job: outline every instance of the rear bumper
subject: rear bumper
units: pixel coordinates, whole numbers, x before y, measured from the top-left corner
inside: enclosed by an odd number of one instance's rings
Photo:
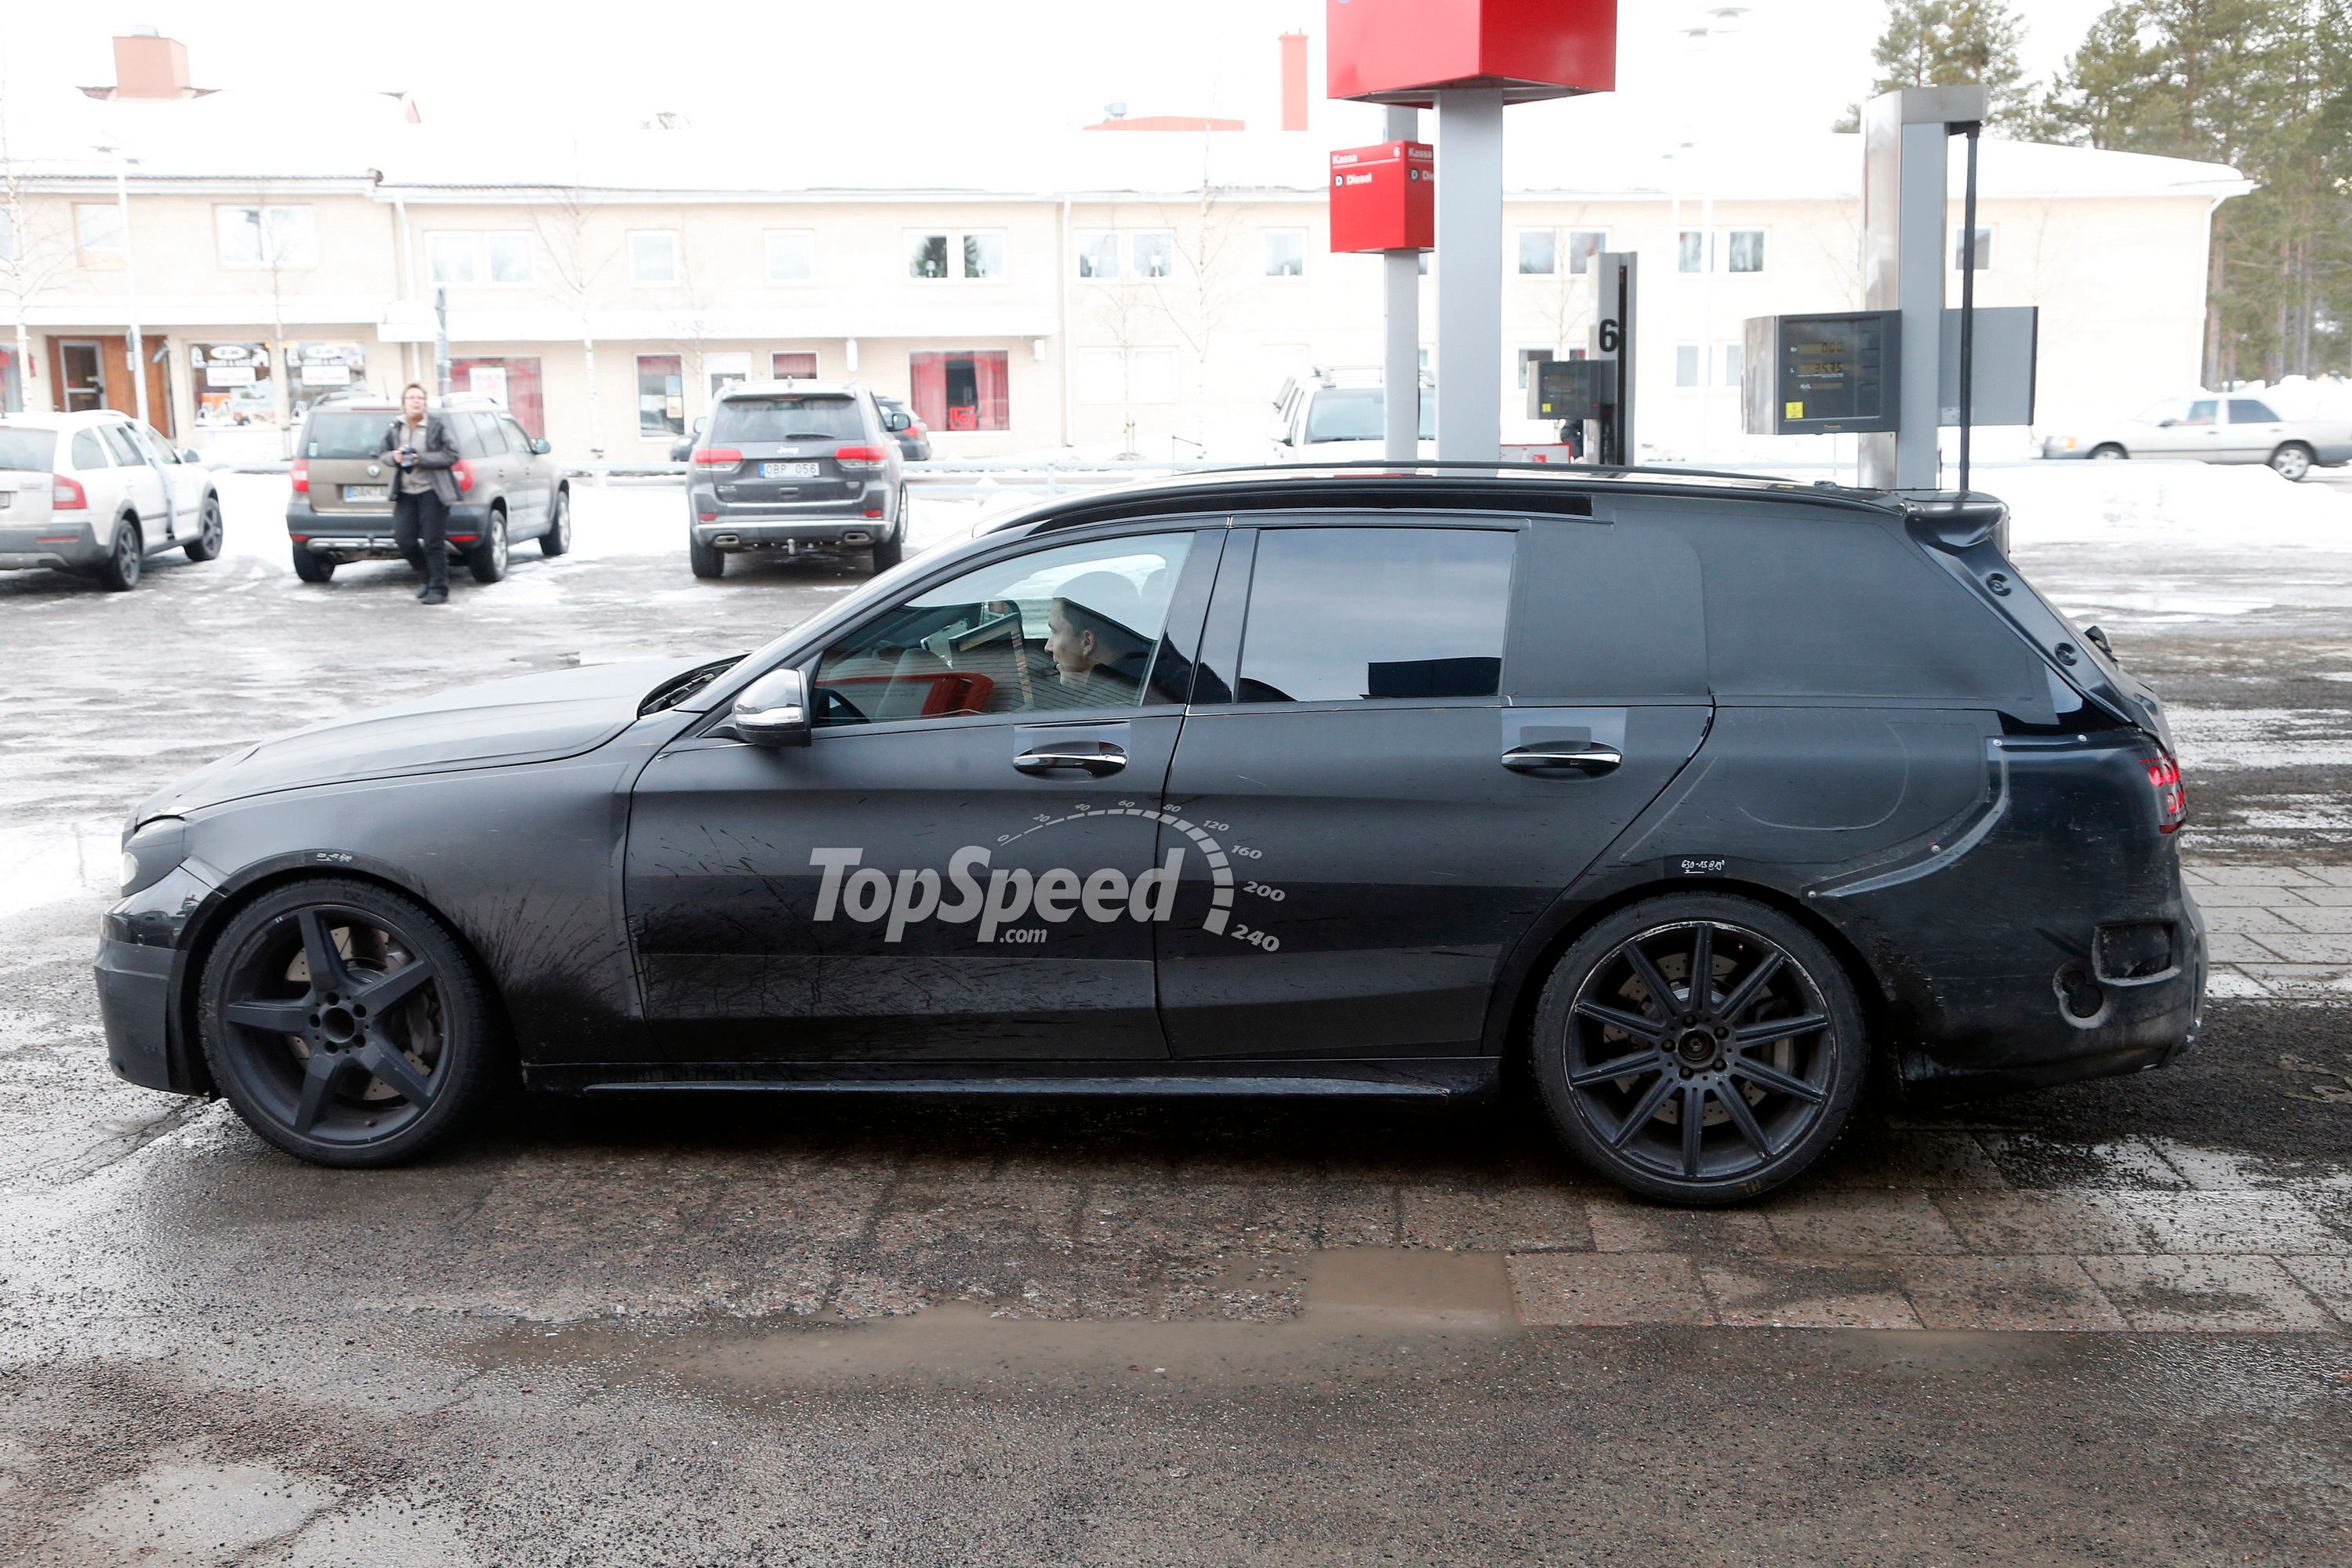
[[[863,509],[834,506],[822,513],[781,517],[771,515],[730,516],[710,523],[697,520],[690,527],[697,542],[724,552],[771,550],[784,552],[863,549],[890,536],[898,525],[890,517],[867,518]]]
[[[298,500],[288,507],[287,526],[291,542],[318,554],[340,561],[399,558],[391,510],[377,512],[320,512]],[[449,552],[461,556],[487,525],[489,509],[485,502],[461,502],[448,508]]]
[[[0,571],[52,568],[70,570],[100,566],[109,555],[108,547],[98,541],[93,521],[54,521],[35,525],[0,526]]]

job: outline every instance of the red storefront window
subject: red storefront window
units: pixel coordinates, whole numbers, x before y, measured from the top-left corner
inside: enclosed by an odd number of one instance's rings
[[[501,399],[527,433],[536,438],[546,435],[544,416],[541,359],[537,356],[453,358],[450,366],[450,389],[457,394],[478,394]]]
[[[772,354],[772,376],[775,379],[812,379],[817,376],[817,355],[813,353],[776,352]]]
[[[1009,429],[1009,356],[1005,351],[924,351],[909,353],[911,401],[916,415],[932,428],[958,431],[1000,431]]]

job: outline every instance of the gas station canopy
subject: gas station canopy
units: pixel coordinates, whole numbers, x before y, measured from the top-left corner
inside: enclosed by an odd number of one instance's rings
[[[1435,92],[1456,89],[1501,89],[1506,102],[1518,102],[1613,89],[1617,0],[1328,0],[1328,96],[1418,108],[1433,107]]]

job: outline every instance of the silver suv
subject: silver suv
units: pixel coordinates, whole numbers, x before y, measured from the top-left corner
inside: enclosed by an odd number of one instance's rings
[[[866,553],[876,574],[897,564],[903,555],[907,524],[901,452],[872,395],[861,383],[794,380],[734,384],[719,397],[691,451],[688,488],[690,565],[696,577],[721,577],[728,554],[753,551],[818,554]]]

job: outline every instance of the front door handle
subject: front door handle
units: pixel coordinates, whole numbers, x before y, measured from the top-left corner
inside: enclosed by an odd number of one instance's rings
[[[1128,760],[1126,751],[1113,742],[1097,741],[1060,742],[1034,749],[1015,756],[1013,766],[1024,773],[1040,776],[1066,772],[1082,773],[1094,777],[1107,776],[1124,769]]]
[[[1586,776],[1599,776],[1613,771],[1622,763],[1622,752],[1615,748],[1594,742],[1541,742],[1515,748],[1502,754],[1501,764],[1511,771],[1525,773],[1568,772]]]

